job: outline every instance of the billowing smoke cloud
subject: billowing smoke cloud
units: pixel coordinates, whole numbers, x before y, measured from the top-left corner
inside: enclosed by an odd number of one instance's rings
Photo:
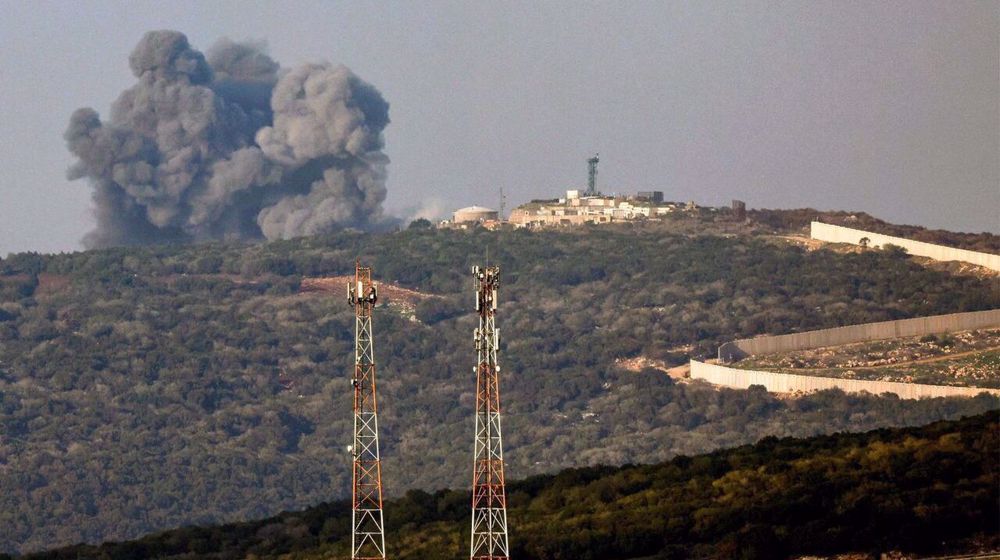
[[[388,104],[377,90],[340,65],[312,64],[283,71],[265,52],[262,44],[221,40],[204,55],[190,46],[184,34],[172,31],[147,32],[128,59],[137,82],[113,103],[110,118],[103,123],[95,110],[84,107],[73,113],[65,136],[69,149],[79,159],[68,172],[71,179],[88,178],[93,185],[97,228],[83,240],[88,247],[213,239],[278,239],[327,232],[346,227],[369,229],[383,227],[393,221],[382,214],[388,158],[383,152],[383,130],[388,123]]]

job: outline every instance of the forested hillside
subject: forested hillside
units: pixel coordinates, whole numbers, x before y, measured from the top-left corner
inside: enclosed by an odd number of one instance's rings
[[[256,245],[226,244],[118,249],[50,256],[22,254],[0,261],[0,550],[34,550],[63,543],[129,538],[161,528],[260,517],[344,496],[349,487],[350,369],[353,353],[353,317],[342,292],[300,292],[302,278],[349,273],[357,255],[374,266],[376,279],[440,296],[421,300],[414,312],[392,305],[379,307],[375,321],[386,492],[399,497],[408,488],[460,488],[467,484],[474,393],[470,265],[488,259],[502,266],[500,326],[508,476],[518,478],[576,466],[653,462],[752,442],[766,435],[795,436],[927,422],[996,408],[995,398],[912,401],[828,392],[795,399],[673,382],[658,370],[624,371],[615,365],[617,359],[643,357],[671,364],[710,354],[725,339],[922,315],[1000,307],[996,281],[925,269],[899,253],[876,251],[853,254],[801,250],[754,235],[687,235],[655,224],[539,232],[442,231],[419,229],[384,235],[349,233]]]
[[[512,557],[528,560],[671,559],[776,559],[820,554],[859,553],[874,559],[886,552],[933,555],[995,550],[999,546],[997,497],[1000,493],[1000,425],[996,411],[980,416],[922,427],[816,437],[804,440],[768,438],[755,445],[693,457],[681,457],[659,465],[575,469],[509,484]],[[175,530],[128,543],[73,547],[29,556],[23,560],[137,560],[149,558],[267,559],[304,560],[349,557],[350,503],[336,502],[251,523]],[[469,491],[413,491],[386,504],[388,557],[401,560],[454,560],[462,557],[467,537]]]

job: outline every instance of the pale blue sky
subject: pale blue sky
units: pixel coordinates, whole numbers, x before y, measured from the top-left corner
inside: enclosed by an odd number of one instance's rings
[[[667,198],[719,205],[740,197],[752,207],[803,207],[865,210],[892,221],[964,231],[1000,230],[1000,2],[409,2],[0,2],[0,255],[21,250],[78,250],[80,237],[92,228],[88,184],[64,179],[71,160],[61,137],[75,108],[90,105],[105,115],[116,96],[134,82],[126,57],[147,29],[176,29],[187,34],[192,45],[204,51],[219,37],[268,40],[272,56],[285,67],[322,59],[345,64],[380,89],[391,105],[385,148],[391,159],[387,207],[398,214],[425,204],[446,211],[472,203],[497,207],[500,186],[508,193],[508,206],[584,185],[588,155],[601,152],[599,185],[606,191],[664,190]]]

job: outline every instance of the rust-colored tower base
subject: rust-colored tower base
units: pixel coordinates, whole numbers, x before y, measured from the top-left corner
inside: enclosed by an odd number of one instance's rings
[[[499,280],[499,267],[482,268],[477,266],[473,270],[476,292],[476,308],[479,315],[479,326],[475,332],[478,360],[475,370],[477,377],[477,400],[475,422],[475,431],[470,560],[509,560],[504,469],[502,447],[501,416],[499,385],[499,367],[497,363],[497,348],[499,340],[499,332],[495,327],[495,318]]]
[[[354,307],[356,314],[356,354],[352,384],[354,392],[354,436],[351,451],[353,458],[352,560],[385,560],[385,550],[382,493],[381,468],[378,433],[375,368],[372,329],[372,313],[377,300],[377,289],[371,279],[371,268],[356,263],[356,275],[353,283],[348,286],[349,303]]]

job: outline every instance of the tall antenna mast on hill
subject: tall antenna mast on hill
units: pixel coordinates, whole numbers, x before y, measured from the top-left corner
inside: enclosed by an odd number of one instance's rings
[[[377,289],[371,278],[371,267],[362,267],[358,260],[354,282],[348,285],[349,303],[355,308],[356,318],[355,366],[352,381],[354,392],[354,436],[351,451],[353,456],[352,523],[352,560],[385,560],[385,552],[381,468],[378,434],[375,374],[372,327],[372,312],[377,300]]]
[[[479,325],[474,336],[478,357],[475,371],[477,378],[477,401],[475,417],[475,430],[470,560],[509,560],[504,467],[502,448],[501,415],[499,387],[499,366],[497,362],[497,350],[500,332],[495,328],[495,317],[499,279],[499,266],[482,268],[476,265],[473,269],[476,293],[476,309],[479,315]]]
[[[597,166],[599,162],[599,154],[595,154],[595,156],[587,160],[588,166],[588,188],[586,192],[587,196],[597,196],[596,186]]]

